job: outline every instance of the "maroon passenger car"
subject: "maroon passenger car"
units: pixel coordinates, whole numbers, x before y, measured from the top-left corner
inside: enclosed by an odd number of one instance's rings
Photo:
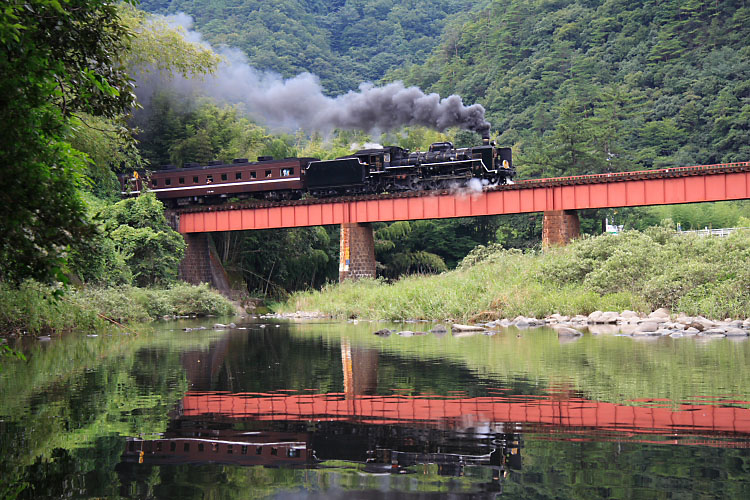
[[[245,159],[235,159],[232,164],[213,162],[206,166],[188,164],[183,168],[167,168],[155,171],[147,178],[137,174],[120,177],[123,196],[138,195],[143,189],[143,183],[148,181],[148,187],[159,199],[172,205],[180,205],[205,202],[220,198],[244,198],[253,197],[271,199],[288,199],[300,197],[304,188],[304,171],[311,158],[291,158],[275,160],[270,157],[259,157],[258,162],[249,162]]]

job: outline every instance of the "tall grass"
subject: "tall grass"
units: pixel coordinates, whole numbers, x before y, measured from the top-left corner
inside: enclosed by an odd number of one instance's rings
[[[68,291],[59,298],[55,298],[53,288],[29,280],[16,289],[0,283],[0,333],[16,332],[37,334],[78,330],[95,330],[105,326],[112,320],[122,323],[129,323],[149,321],[168,315],[230,315],[236,310],[230,301],[204,284],[199,286],[177,283],[167,288],[140,288],[129,286],[110,288],[88,288]]]
[[[588,314],[596,310],[632,310],[647,312],[663,307],[693,315],[701,314],[715,318],[744,318],[750,316],[750,232],[738,232],[726,238],[710,238],[693,235],[677,235],[664,228],[653,228],[644,232],[632,231],[621,234],[584,238],[564,247],[542,252],[522,253],[497,246],[479,247],[466,257],[456,270],[432,276],[410,276],[389,284],[382,280],[366,280],[329,285],[319,292],[310,291],[295,294],[284,304],[277,306],[278,311],[318,311],[338,318],[472,320],[483,320],[521,315],[541,317],[554,313],[567,315]]]

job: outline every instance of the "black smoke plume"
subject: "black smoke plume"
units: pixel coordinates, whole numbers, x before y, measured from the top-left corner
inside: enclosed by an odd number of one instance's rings
[[[318,77],[309,73],[303,73],[293,78],[285,79],[275,73],[259,71],[249,64],[244,53],[236,49],[222,47],[214,50],[224,58],[214,75],[191,79],[158,77],[158,82],[139,79],[139,98],[147,102],[155,87],[166,86],[181,93],[207,95],[221,102],[240,105],[249,115],[271,127],[279,129],[329,132],[335,128],[364,130],[370,132],[386,131],[408,125],[419,125],[442,131],[450,127],[459,127],[488,135],[490,125],[484,118],[485,109],[479,104],[465,106],[460,96],[454,95],[444,98],[435,93],[426,94],[416,87],[405,87],[401,81],[378,87],[366,82],[357,90],[335,97],[325,95]],[[171,17],[171,23],[185,27],[187,40],[206,45],[199,33],[190,29],[193,19],[184,14]]]

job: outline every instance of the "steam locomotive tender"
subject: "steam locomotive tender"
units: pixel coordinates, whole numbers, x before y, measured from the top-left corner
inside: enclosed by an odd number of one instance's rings
[[[331,160],[320,160],[312,158],[289,158],[276,160],[271,157],[259,157],[257,162],[250,162],[246,159],[235,159],[231,165],[213,161],[208,165],[186,164],[183,168],[167,167],[154,172],[147,179],[137,173],[120,177],[123,196],[138,195],[144,188],[144,183],[148,182],[148,189],[169,206],[219,202],[228,198],[258,198],[270,200],[300,199],[305,193],[318,198],[334,196],[454,188],[464,186],[470,179],[478,179],[484,184],[507,184],[515,175],[510,148],[498,148],[485,137],[482,146],[467,148],[454,148],[451,142],[433,143],[427,152],[414,152],[395,146],[361,150],[351,155]]]

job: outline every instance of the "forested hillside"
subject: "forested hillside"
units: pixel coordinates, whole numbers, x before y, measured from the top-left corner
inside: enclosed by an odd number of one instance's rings
[[[194,17],[197,29],[215,46],[223,44],[241,49],[247,54],[251,63],[259,69],[276,71],[288,77],[307,71],[318,75],[327,90],[335,94],[357,88],[361,82],[378,80],[389,70],[406,64],[422,62],[436,46],[446,19],[455,19],[482,2],[466,0],[278,0],[273,2],[260,0],[142,0],[141,9],[160,14],[187,13]]]
[[[750,158],[750,6],[746,1],[566,0],[493,0],[488,8],[477,14],[457,32],[445,33],[439,48],[423,63],[390,75],[435,92],[461,94],[466,101],[483,103],[502,143],[514,144],[524,176],[572,174],[745,160]]]

